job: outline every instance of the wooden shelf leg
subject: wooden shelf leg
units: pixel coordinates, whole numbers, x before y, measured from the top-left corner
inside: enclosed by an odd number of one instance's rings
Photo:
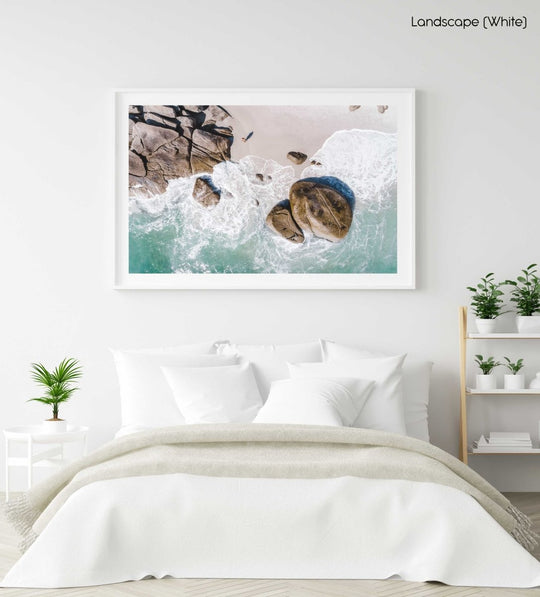
[[[460,307],[459,312],[459,332],[460,354],[460,459],[466,464],[468,464],[468,453],[467,440],[468,436],[467,425],[467,405],[466,382],[466,347],[467,325],[467,307]]]

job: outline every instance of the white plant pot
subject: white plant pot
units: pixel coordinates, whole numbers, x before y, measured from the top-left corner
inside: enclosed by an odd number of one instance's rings
[[[519,333],[526,334],[540,333],[540,315],[524,316],[518,315],[516,319],[517,327]]]
[[[44,433],[52,434],[57,433],[62,433],[67,431],[67,421],[63,420],[46,420],[42,422],[42,429]]]
[[[476,374],[476,390],[488,391],[495,390],[497,386],[496,379],[495,375],[491,374],[486,375],[482,374]]]
[[[495,319],[484,319],[476,318],[476,326],[479,334],[487,334],[494,333],[496,328],[496,323],[497,323]]]
[[[520,390],[524,389],[525,385],[525,379],[523,374],[504,374],[504,388],[508,390]]]

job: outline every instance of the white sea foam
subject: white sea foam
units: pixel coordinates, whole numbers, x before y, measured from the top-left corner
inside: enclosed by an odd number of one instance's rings
[[[171,181],[165,194],[149,198],[137,198],[130,201],[130,229],[133,237],[143,243],[146,234],[153,233],[153,243],[166,252],[172,268],[176,272],[298,273],[370,271],[374,264],[395,262],[396,135],[371,131],[351,130],[334,133],[310,159],[322,163],[304,168],[302,177],[321,176],[334,176],[346,183],[354,191],[356,203],[351,229],[344,240],[339,243],[332,243],[307,234],[304,244],[293,244],[272,232],[265,224],[267,214],[276,203],[288,197],[289,188],[296,179],[294,169],[257,156],[247,156],[236,162],[222,162],[215,167],[212,176],[213,182],[221,191],[221,200],[214,208],[205,208],[193,200],[192,193],[196,175]]]
[[[302,177],[323,176],[335,176],[350,186],[354,193],[357,202],[372,210],[378,207],[382,207],[395,200],[395,188],[397,177],[397,163],[396,159],[397,145],[397,138],[395,134],[382,133],[377,131],[354,130],[338,131],[326,140],[322,147],[310,158],[321,165],[309,165],[302,173]]]

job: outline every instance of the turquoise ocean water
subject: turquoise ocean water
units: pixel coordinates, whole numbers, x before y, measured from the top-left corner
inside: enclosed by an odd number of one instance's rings
[[[372,131],[352,130],[336,132],[311,159],[324,165],[309,165],[302,173],[302,178],[314,176],[336,176],[354,191],[355,203],[353,222],[346,238],[337,244],[307,235],[304,244],[294,244],[273,233],[265,224],[266,215],[276,203],[288,197],[288,190],[297,177],[292,168],[255,156],[248,156],[237,162],[223,162],[214,168],[213,181],[221,190],[221,201],[215,208],[204,208],[192,199],[192,191],[196,176],[171,181],[165,194],[154,197],[136,197],[130,200],[129,231],[129,273],[395,273],[397,269],[397,198],[396,135]],[[263,174],[263,181],[255,174]]]

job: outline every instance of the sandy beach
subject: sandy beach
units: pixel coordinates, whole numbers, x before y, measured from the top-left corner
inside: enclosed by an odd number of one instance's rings
[[[232,123],[235,138],[232,148],[232,159],[236,161],[248,155],[253,155],[273,160],[284,166],[293,166],[299,178],[302,170],[308,166],[310,158],[334,132],[341,130],[360,129],[394,133],[398,130],[396,115],[391,105],[383,114],[379,113],[375,105],[367,105],[353,111],[349,111],[349,106],[255,106],[224,106],[233,118]],[[307,154],[308,158],[302,165],[296,165],[286,157],[289,151],[297,151]],[[247,136],[250,132],[254,133],[246,143],[240,139]]]

